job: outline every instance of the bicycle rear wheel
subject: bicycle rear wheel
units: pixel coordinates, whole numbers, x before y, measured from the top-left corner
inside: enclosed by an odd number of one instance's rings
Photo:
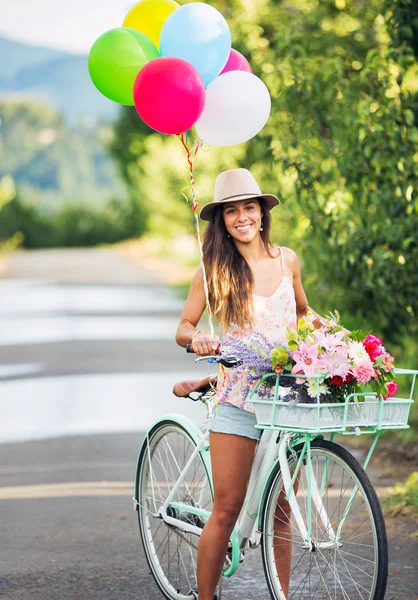
[[[137,476],[139,528],[147,560],[156,582],[165,597],[170,600],[183,600],[195,598],[191,592],[197,588],[196,577],[196,565],[198,536],[180,530],[165,523],[158,515],[158,510],[163,504],[196,447],[194,436],[183,426],[171,420],[165,420],[158,423],[148,434],[149,443],[144,444],[138,460]],[[204,461],[199,453],[194,459],[185,479],[180,485],[173,500],[212,511],[212,494],[210,478]],[[183,511],[181,515],[173,509],[172,516],[200,527],[204,527],[204,522],[197,516]]]
[[[268,585],[273,598],[290,600],[302,598],[308,600],[383,600],[387,583],[388,559],[385,525],[377,496],[364,470],[349,452],[337,444],[323,440],[317,440],[311,443],[311,459],[312,471],[322,496],[322,502],[328,517],[328,522],[321,517],[320,512],[312,500],[312,545],[306,544],[284,498],[284,492],[282,476],[278,465],[272,477],[263,512],[263,532],[262,549],[263,563]],[[305,455],[295,491],[296,499],[306,525],[308,510],[307,487],[308,465]],[[289,458],[290,471],[294,470],[303,447],[301,444]]]

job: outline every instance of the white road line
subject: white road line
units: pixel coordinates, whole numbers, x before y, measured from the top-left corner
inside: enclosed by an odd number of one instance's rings
[[[0,500],[25,500],[51,498],[76,497],[117,496],[132,497],[134,485],[133,481],[99,481],[97,482],[72,482],[52,484],[24,485],[18,486],[0,487]],[[329,498],[338,498],[340,495],[338,490],[331,490],[327,493]],[[386,495],[389,488],[375,488],[379,496]],[[157,482],[160,488],[172,486],[166,482]],[[350,490],[346,490],[346,494],[349,494]],[[305,494],[297,494],[303,497]],[[187,485],[191,485],[190,481]]]
[[[9,500],[55,498],[85,496],[91,497],[98,496],[126,496],[133,495],[133,482],[112,482],[102,481],[100,482],[77,482],[71,483],[49,484],[29,485],[5,487],[0,487],[0,500]]]
[[[0,467],[0,475],[5,475],[27,473],[33,474],[37,473],[48,472],[55,470],[61,471],[66,470],[70,470],[97,469],[115,468],[119,469],[126,468],[133,468],[136,461],[134,462],[125,462],[81,463],[83,462],[78,463],[44,464],[27,465],[23,466],[17,465],[10,465],[6,467]]]
[[[21,364],[4,364],[0,365],[0,378],[13,377],[21,375],[25,375],[42,372],[45,369],[46,365],[42,363],[23,363]]]

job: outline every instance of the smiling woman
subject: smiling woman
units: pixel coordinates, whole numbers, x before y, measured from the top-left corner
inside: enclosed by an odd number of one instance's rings
[[[274,343],[286,344],[286,328],[295,328],[297,317],[305,314],[309,308],[302,284],[298,259],[294,251],[288,248],[274,246],[270,239],[271,216],[269,211],[280,202],[276,196],[262,193],[252,174],[247,169],[234,169],[220,174],[216,180],[214,201],[202,208],[201,218],[210,221],[204,235],[203,258],[206,274],[209,304],[224,333],[243,338],[255,332]],[[218,579],[221,573],[229,538],[243,504],[257,442],[260,438],[261,430],[255,428],[256,419],[253,406],[246,401],[250,386],[247,378],[251,365],[243,364],[241,372],[234,376],[232,369],[220,368],[214,401],[220,405],[209,427],[211,460],[214,483],[214,507],[199,541],[197,566],[198,592],[199,600],[212,600]],[[212,354],[219,348],[219,339],[196,328],[206,305],[203,276],[199,270],[194,277],[177,332],[176,341],[181,347],[191,343],[193,352],[201,356]],[[276,544],[275,549],[275,561],[281,560],[283,569],[280,581],[286,594],[288,583],[284,574],[290,570],[291,555],[287,546]],[[278,540],[290,535],[290,521],[283,519],[273,527]],[[283,514],[289,515],[289,505],[283,498],[280,507]],[[317,315],[316,326],[321,322]]]

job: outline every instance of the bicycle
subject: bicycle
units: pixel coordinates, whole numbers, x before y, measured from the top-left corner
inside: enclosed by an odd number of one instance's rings
[[[388,556],[385,526],[377,495],[365,471],[382,430],[408,428],[407,422],[417,371],[396,369],[397,375],[412,375],[412,383],[409,398],[384,401],[371,393],[365,392],[338,405],[298,405],[291,407],[282,400],[280,378],[274,373],[267,374],[258,382],[251,395],[262,436],[256,449],[245,501],[231,537],[222,575],[227,578],[235,574],[247,551],[261,546],[263,565],[270,594],[276,600],[329,598],[334,599],[383,600],[388,576]],[[196,597],[196,560],[197,542],[211,511],[213,495],[209,449],[209,431],[199,430],[193,422],[181,415],[169,414],[155,422],[147,432],[139,452],[135,480],[134,508],[138,511],[140,533],[150,569],[161,592],[169,600],[189,600]],[[362,467],[346,449],[333,441],[336,433],[349,434],[375,433],[374,439]],[[276,377],[274,398],[256,399],[257,388],[269,377]],[[213,410],[207,396],[210,388],[209,383],[195,390],[196,395],[187,397],[205,402],[211,417]],[[225,357],[223,364],[231,368],[238,363],[234,357]],[[282,493],[291,509],[285,512],[278,501]],[[285,545],[292,549],[281,559],[276,556]],[[289,593],[284,595],[283,584],[288,577]],[[282,530],[279,540],[274,528]],[[326,433],[330,434],[330,440],[323,438]]]

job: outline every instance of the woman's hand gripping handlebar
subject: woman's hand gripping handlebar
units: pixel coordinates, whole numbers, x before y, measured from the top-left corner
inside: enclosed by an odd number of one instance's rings
[[[195,353],[196,342],[186,345],[186,352],[198,354],[196,361],[215,359],[216,362],[219,363],[228,368],[236,367],[243,363],[236,357],[231,355],[219,356],[221,349],[221,344],[217,335],[215,339],[210,339],[206,335],[204,343],[206,348],[211,354],[202,353],[202,349],[199,345],[197,347],[199,351]],[[199,344],[198,340],[197,344]]]
[[[220,351],[220,347],[221,343],[218,336],[201,330],[196,330],[192,338],[192,342],[186,348],[187,352],[195,353],[198,357],[205,357],[211,355],[217,355]]]

